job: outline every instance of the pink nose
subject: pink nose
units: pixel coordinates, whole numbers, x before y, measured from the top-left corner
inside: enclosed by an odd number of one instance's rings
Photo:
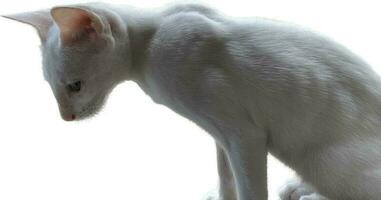
[[[66,117],[65,120],[68,121],[73,121],[77,118],[76,117],[73,113],[72,115]]]

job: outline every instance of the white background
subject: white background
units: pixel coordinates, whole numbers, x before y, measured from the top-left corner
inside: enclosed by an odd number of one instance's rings
[[[214,141],[209,136],[190,121],[179,116],[163,106],[155,105],[134,83],[128,82],[119,86],[110,97],[108,105],[100,115],[93,119],[82,122],[69,123],[63,122],[60,118],[54,98],[47,83],[43,80],[39,50],[39,40],[33,29],[28,26],[0,18],[0,166],[0,200],[117,200],[122,199],[145,200],[195,200],[200,199],[217,185]],[[380,7],[376,1],[335,1],[329,0],[311,1],[299,0],[279,1],[269,0],[255,1],[234,0],[230,1],[212,0],[209,4],[232,16],[261,16],[286,20],[310,27],[334,38],[360,55],[379,71],[381,66],[380,49],[381,42]],[[13,0],[1,3],[0,14],[5,14],[45,8],[56,5],[77,2],[61,0],[51,1],[29,1]],[[276,191],[293,173],[271,158],[269,164],[270,200],[277,199]],[[126,3],[140,7],[162,5],[168,1],[128,0],[107,2]]]

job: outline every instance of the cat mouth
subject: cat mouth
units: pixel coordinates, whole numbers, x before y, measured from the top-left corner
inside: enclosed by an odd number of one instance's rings
[[[73,120],[82,120],[94,117],[95,116],[101,111],[104,106],[106,97],[104,96],[100,96],[102,97],[97,97],[93,98],[96,100],[91,101],[88,105],[84,107],[75,115],[75,119]]]

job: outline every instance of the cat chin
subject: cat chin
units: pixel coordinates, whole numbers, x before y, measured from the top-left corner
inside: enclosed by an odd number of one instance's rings
[[[102,97],[104,98],[98,98],[93,102],[89,104],[89,105],[82,109],[82,111],[76,114],[76,121],[81,121],[91,119],[95,117],[101,112],[105,105],[106,100],[106,96]]]
[[[81,121],[88,120],[94,118],[99,114],[102,109],[103,106],[99,106],[96,108],[91,109],[91,111],[83,112],[84,113],[79,113],[76,118],[75,121]]]
[[[79,116],[73,121],[83,121],[90,120],[94,118],[99,114],[97,113],[92,114],[94,113],[90,114],[88,114]]]
[[[101,109],[98,110],[84,113],[81,113],[77,115],[76,116],[75,120],[72,121],[83,121],[90,120],[94,118],[100,113]]]

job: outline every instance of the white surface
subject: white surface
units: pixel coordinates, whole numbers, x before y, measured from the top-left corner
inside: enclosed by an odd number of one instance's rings
[[[163,106],[155,105],[134,83],[128,82],[118,87],[112,94],[104,111],[96,118],[83,122],[69,123],[63,122],[60,118],[54,98],[47,83],[43,81],[37,34],[30,27],[4,19],[0,19],[0,157],[0,200],[23,200],[27,199],[50,200],[117,200],[122,199],[145,200],[190,200],[201,199],[211,189],[216,187],[217,179],[214,143],[210,137],[190,121],[179,116]],[[279,2],[274,0],[264,1],[243,0],[225,1],[212,0],[207,3],[231,15],[238,16],[262,16],[290,21],[310,27],[334,38],[344,44],[363,57],[374,67],[381,67],[380,48],[381,43],[380,8],[376,1],[337,1],[323,0],[314,2],[297,0]],[[0,14],[4,14],[36,9],[80,1],[29,1],[13,0],[0,6]],[[272,158],[269,160],[270,200],[277,199],[276,190],[292,173]],[[141,7],[159,5],[169,1],[149,1],[145,0],[125,1],[107,1],[108,2],[124,2]]]

